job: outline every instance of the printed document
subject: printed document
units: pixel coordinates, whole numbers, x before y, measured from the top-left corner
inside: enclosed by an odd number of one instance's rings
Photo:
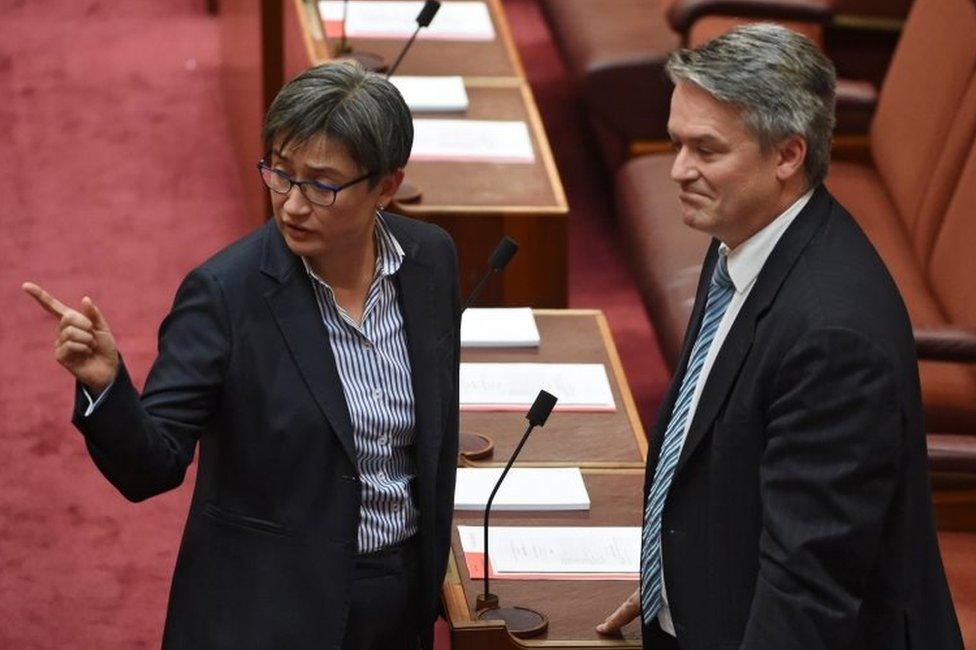
[[[421,1],[411,2],[352,0],[345,9],[342,1],[328,0],[319,2],[319,10],[328,37],[337,38],[341,36],[343,12],[347,10],[345,26],[347,38],[380,39],[401,39],[405,41],[413,34],[417,27],[416,19],[424,5]],[[428,27],[420,29],[417,40],[491,41],[496,37],[488,7],[483,1],[444,1]]]
[[[460,363],[460,401],[462,410],[499,411],[519,411],[527,409],[535,400],[540,390],[544,390],[557,397],[556,411],[593,411],[611,412],[617,409],[604,364],[541,363]]]
[[[463,313],[461,325],[461,347],[539,347],[540,337],[532,310],[527,308],[469,308]]]
[[[393,76],[389,80],[400,92],[412,112],[465,112],[468,108],[469,102],[462,76]]]
[[[414,119],[414,140],[410,160],[470,162],[521,163],[534,163],[535,156],[527,124],[522,121],[492,121],[453,119]]]
[[[515,527],[493,526],[489,528],[490,562],[493,570],[502,577],[506,573],[577,573],[638,574],[640,562],[641,527]],[[458,526],[463,552],[483,553],[483,528],[479,526]]]
[[[590,500],[579,468],[515,468],[510,470],[493,501],[492,511],[508,511],[523,510],[552,511],[589,510]],[[491,492],[504,468],[458,468],[455,492],[455,510],[483,511]]]

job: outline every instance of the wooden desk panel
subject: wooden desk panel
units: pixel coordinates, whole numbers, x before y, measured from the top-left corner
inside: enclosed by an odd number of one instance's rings
[[[536,128],[529,107],[530,95],[525,83],[513,79],[509,85],[480,85],[475,81],[467,81],[466,86],[469,98],[469,108],[464,114],[415,112],[415,118],[458,120],[498,120],[523,121],[528,124],[535,160],[531,163],[518,163],[411,161],[406,168],[407,179],[423,190],[420,202],[400,205],[401,211],[408,215],[473,214],[489,212],[516,214],[525,212],[564,216],[566,212],[565,199],[557,193],[558,177],[548,165],[545,155],[549,148],[541,128]]]
[[[614,413],[554,412],[544,427],[534,431],[520,454],[518,464],[524,466],[643,467],[647,449],[647,442],[605,318],[601,312],[594,310],[535,311],[542,344],[538,349],[463,349],[461,357],[463,362],[562,362],[603,363],[607,370],[617,407]],[[522,412],[481,412],[461,411],[461,432],[479,433],[490,436],[496,442],[493,457],[482,461],[465,461],[464,465],[477,466],[505,465],[528,424]]]
[[[394,209],[408,216],[436,223],[450,232],[458,247],[462,295],[467,295],[484,272],[488,257],[503,234],[513,237],[521,244],[520,252],[502,275],[487,286],[478,302],[480,306],[501,305],[558,308],[567,305],[567,275],[568,206],[546,136],[527,83],[513,79],[467,79],[470,107],[465,114],[454,117],[420,113],[417,117],[439,117],[449,119],[479,119],[522,120],[528,124],[536,159],[532,164],[515,164],[411,161],[407,167],[407,179],[421,188],[423,195],[418,203],[395,204]]]
[[[544,647],[548,649],[591,648],[640,648],[640,621],[634,621],[623,629],[623,639],[612,639],[598,635],[593,628],[637,589],[637,581],[587,581],[491,580],[491,591],[498,595],[502,606],[525,606],[547,614],[550,620],[548,633],[526,641],[513,638],[499,624],[476,620],[474,613],[476,596],[483,591],[483,581],[470,579],[456,530],[456,525],[481,525],[484,515],[476,512],[455,512],[451,565],[445,584],[444,597],[452,632],[453,650],[474,650],[482,648],[515,648]],[[493,526],[529,525],[538,526],[641,526],[641,511],[643,472],[639,470],[584,470],[584,480],[591,499],[591,509],[587,512],[503,512],[493,513],[491,520]]]

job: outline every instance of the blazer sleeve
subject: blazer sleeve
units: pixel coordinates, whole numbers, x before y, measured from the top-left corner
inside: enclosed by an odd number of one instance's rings
[[[90,456],[105,477],[129,500],[140,501],[179,486],[192,459],[197,441],[215,418],[230,352],[230,324],[217,280],[207,270],[197,269],[189,274],[178,290],[171,310],[160,328],[158,354],[149,374],[141,398],[123,363],[111,389],[97,409],[88,417],[83,416],[88,403],[81,389],[77,386],[73,422],[85,437]]]
[[[435,522],[438,557],[442,563],[438,568],[437,585],[443,581],[451,548],[451,531],[454,509],[454,497],[458,451],[459,427],[459,372],[460,350],[460,302],[458,276],[457,255],[454,243],[448,234],[443,232],[446,264],[447,289],[450,302],[451,326],[453,333],[453,349],[450,357],[451,369],[451,393],[444,398],[448,400],[448,416],[446,420],[438,462],[436,494],[437,494],[437,510],[435,516]]]
[[[771,387],[767,425],[767,439],[760,470],[763,527],[760,539],[758,577],[742,648],[780,650],[846,647],[853,641],[863,591],[877,551],[886,513],[893,499],[903,442],[903,424],[893,368],[874,343],[858,332],[837,328],[812,332],[798,340],[784,357]]]

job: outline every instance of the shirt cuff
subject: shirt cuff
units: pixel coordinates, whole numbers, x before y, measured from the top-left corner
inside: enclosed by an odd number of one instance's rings
[[[114,379],[100,394],[97,399],[93,399],[88,389],[83,386],[81,388],[83,393],[88,400],[89,404],[82,417],[89,417],[101,403],[102,403],[116,381]]]

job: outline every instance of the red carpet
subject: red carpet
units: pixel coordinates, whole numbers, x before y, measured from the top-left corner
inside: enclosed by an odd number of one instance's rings
[[[219,92],[217,30],[200,0],[26,1],[4,3],[0,23],[0,222],[5,236],[0,240],[0,294],[4,307],[0,328],[0,423],[0,649],[158,647],[172,569],[192,483],[192,472],[183,488],[136,506],[125,501],[96,471],[69,421],[73,382],[52,358],[53,321],[18,290],[21,281],[34,280],[71,305],[89,293],[107,316],[137,383],[141,384],[155,351],[155,331],[184,272],[248,229]],[[538,10],[531,0],[506,1],[571,202],[571,307],[600,307],[607,312],[645,420],[664,388],[665,375],[646,320],[615,244],[607,183],[589,145],[560,62]]]
[[[21,282],[31,278],[74,305],[88,292],[105,312],[140,386],[155,351],[155,329],[168,307],[180,278],[198,262],[245,231],[237,170],[233,163],[218,86],[217,31],[198,0],[87,2],[5,2],[0,19],[0,218],[2,222],[0,288],[4,308],[0,336],[0,446],[0,649],[159,647],[168,587],[192,482],[181,489],[137,506],[125,501],[96,471],[70,422],[73,383],[52,357],[54,322],[18,289]]]

